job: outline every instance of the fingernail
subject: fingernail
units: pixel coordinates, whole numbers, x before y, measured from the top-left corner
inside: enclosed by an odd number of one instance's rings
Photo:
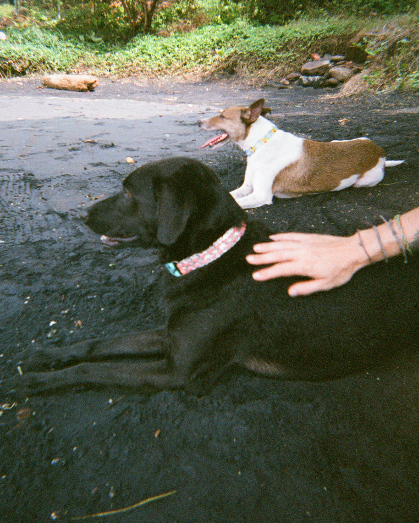
[[[290,297],[297,297],[298,295],[298,291],[294,289],[290,288],[292,289],[289,289],[288,293]]]

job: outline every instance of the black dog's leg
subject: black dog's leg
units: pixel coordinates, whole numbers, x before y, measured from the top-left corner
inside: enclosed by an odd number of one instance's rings
[[[184,386],[189,376],[190,363],[188,359],[177,358],[176,363],[172,357],[173,351],[172,343],[165,329],[160,331],[142,332],[112,339],[81,342],[62,349],[51,349],[38,351],[26,361],[20,363],[20,374],[1,383],[2,392],[7,394],[22,395],[66,388],[73,386],[113,386],[134,388],[141,392],[152,392],[157,390],[179,388]]]
[[[76,386],[98,386],[135,388],[138,392],[149,393],[164,389],[175,389],[183,387],[186,382],[186,375],[178,369],[174,369],[168,358],[153,361],[141,360],[94,362],[80,363],[71,367],[49,372],[31,372],[16,376],[2,383],[2,388],[5,393],[21,396],[41,393],[46,391],[63,389]]]
[[[28,350],[21,353],[16,357],[19,364],[24,371],[39,371],[57,369],[83,362],[91,362],[110,359],[142,357],[140,356],[148,357],[159,354],[164,355],[167,349],[167,338],[165,328],[160,331],[151,331],[135,333],[119,337],[101,340],[89,340],[77,343],[63,348],[41,349],[34,351]]]

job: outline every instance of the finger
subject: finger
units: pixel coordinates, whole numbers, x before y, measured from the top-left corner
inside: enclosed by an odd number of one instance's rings
[[[264,281],[280,277],[301,276],[300,271],[296,267],[294,263],[278,263],[271,266],[260,270],[253,273],[252,276],[256,281]]]
[[[301,241],[305,240],[306,241],[311,238],[315,236],[319,236],[317,234],[303,233],[294,232],[291,232],[287,233],[277,233],[269,236],[271,240],[278,241]]]
[[[330,289],[334,286],[325,281],[326,280],[317,279],[315,280],[310,280],[296,283],[289,287],[288,291],[289,297],[306,296],[312,294],[316,292],[325,291]]]
[[[280,263],[292,260],[291,256],[287,253],[279,251],[273,251],[260,254],[251,254],[246,256],[246,260],[249,264],[254,265],[266,265],[276,263]]]
[[[253,247],[254,251],[259,254],[270,252],[284,252],[288,250],[293,250],[300,245],[295,242],[290,242],[284,241],[278,242],[271,242],[263,243],[259,244],[255,244]]]
[[[300,242],[305,243],[316,242],[321,239],[323,243],[326,239],[337,238],[329,235],[322,235],[314,233],[304,233],[293,232],[289,233],[279,233],[268,236],[275,242],[279,242],[277,241],[283,242],[287,241],[292,242]]]

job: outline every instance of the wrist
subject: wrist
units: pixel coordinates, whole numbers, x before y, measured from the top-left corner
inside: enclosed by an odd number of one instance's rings
[[[366,230],[357,230],[357,233],[352,236],[354,242],[353,253],[355,257],[354,262],[356,266],[356,270],[375,262],[370,253],[371,249],[369,248],[369,244],[368,239],[365,234]]]
[[[403,244],[403,239],[399,235],[391,222],[386,222],[384,224],[360,231],[358,231],[358,236],[360,239],[360,245],[363,250],[367,260],[365,260],[365,265],[385,260],[386,262],[390,258],[405,252]]]

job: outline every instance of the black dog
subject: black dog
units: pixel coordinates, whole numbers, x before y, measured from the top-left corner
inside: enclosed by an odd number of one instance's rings
[[[30,393],[77,385],[98,385],[132,387],[142,392],[178,388],[197,390],[207,389],[229,368],[238,367],[269,377],[284,379],[326,380],[347,375],[400,350],[416,344],[419,328],[419,271],[414,257],[408,265],[397,259],[363,269],[344,287],[306,297],[289,298],[286,291],[293,279],[284,278],[261,283],[253,281],[251,274],[254,269],[244,260],[256,242],[269,241],[269,231],[262,223],[249,220],[212,171],[198,161],[186,158],[171,158],[140,167],[125,179],[122,192],[97,203],[90,208],[85,223],[107,243],[135,242],[142,247],[158,247],[167,270],[163,274],[167,317],[166,327],[150,332],[142,332],[113,339],[81,342],[67,348],[37,351],[21,363],[23,374],[5,382],[7,388]]]

